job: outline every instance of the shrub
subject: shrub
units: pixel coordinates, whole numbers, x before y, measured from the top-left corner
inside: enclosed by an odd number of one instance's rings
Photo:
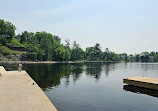
[[[37,57],[36,53],[33,53],[30,52],[26,53],[26,55],[29,59],[34,61],[35,59],[36,61]]]
[[[20,42],[19,40],[14,38],[14,39],[11,40],[10,43],[6,44],[9,46],[16,47],[23,47],[23,46]]]
[[[11,55],[12,53],[12,51],[8,48],[5,46],[1,46],[0,49],[0,53],[2,53],[4,55]]]

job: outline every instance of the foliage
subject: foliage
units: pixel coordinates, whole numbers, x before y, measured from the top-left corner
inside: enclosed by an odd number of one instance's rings
[[[18,47],[23,47],[23,45],[21,44],[19,39],[17,39],[13,38],[7,45],[7,46]]]
[[[154,62],[158,62],[158,54],[155,54],[154,57]]]
[[[74,41],[71,55],[71,60],[75,60],[73,61],[79,60],[83,60],[84,56],[84,51],[80,48],[79,43],[78,45],[76,41]]]
[[[12,51],[8,48],[5,46],[0,46],[0,53],[4,55],[8,55],[12,54]]]
[[[1,19],[0,20],[0,36],[1,38],[5,38],[9,39],[14,37],[15,33],[15,29],[16,29],[14,25],[10,22],[5,21]]]
[[[66,44],[64,46],[61,42],[61,38],[57,35],[53,35],[44,31],[40,32],[32,33],[34,32],[23,31],[21,34],[15,35],[15,26],[11,23],[0,19],[0,56],[5,56],[11,59],[12,55],[21,55],[25,56],[28,60],[47,61],[53,61],[51,60],[58,61],[70,61],[68,60],[75,61],[80,61],[84,60],[91,61],[124,61],[129,62],[127,61],[133,62],[131,61],[142,62],[158,62],[158,52],[142,52],[141,54],[129,55],[125,54],[127,53],[119,54],[115,54],[117,53],[110,51],[107,47],[104,52],[103,50],[102,52],[101,45],[98,43],[91,47],[87,47],[85,51],[84,51],[76,41],[73,42],[72,47],[69,39],[65,40]],[[19,50],[13,50],[13,49],[17,48]]]

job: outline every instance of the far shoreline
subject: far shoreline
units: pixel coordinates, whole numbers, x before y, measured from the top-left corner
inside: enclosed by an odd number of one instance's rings
[[[120,61],[0,61],[0,63],[4,63],[17,64],[15,63],[19,64],[17,63],[28,64],[49,64],[62,63],[117,63]]]
[[[0,61],[0,63],[9,64],[20,64],[18,63],[27,64],[52,64],[63,63],[67,64],[72,63],[158,63],[158,62],[132,62],[118,61]]]
[[[12,64],[16,63],[19,64],[17,63],[28,64],[50,64],[48,63],[52,64],[55,63],[53,64],[58,63],[83,63],[83,61],[0,61],[0,63],[8,63]]]

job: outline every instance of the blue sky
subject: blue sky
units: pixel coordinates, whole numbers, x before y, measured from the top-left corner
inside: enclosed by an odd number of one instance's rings
[[[80,44],[80,46],[84,49],[89,46],[94,46],[96,42],[101,44],[103,52],[107,46],[111,50],[119,53],[127,52],[128,54],[133,53],[131,54],[139,53],[143,51],[158,51],[158,6],[157,8],[158,0],[0,0],[1,5],[0,8],[0,18],[13,23],[17,27],[16,34],[20,33],[26,30],[32,32],[41,31],[45,31],[61,37],[63,44],[65,39],[70,39],[71,42],[76,41]]]

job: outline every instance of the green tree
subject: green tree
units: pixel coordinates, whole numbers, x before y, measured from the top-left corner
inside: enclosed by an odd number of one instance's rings
[[[87,47],[85,53],[85,58],[88,60],[95,60],[95,51],[94,47]]]
[[[102,59],[102,54],[101,47],[99,43],[95,43],[97,44],[94,46],[95,60]]]
[[[75,61],[78,60],[83,60],[84,58],[84,51],[78,46],[80,45],[75,42],[77,41],[74,41],[72,51],[71,59]]]
[[[141,55],[140,59],[141,57],[141,62],[149,62],[149,52],[143,52],[142,51]]]
[[[14,37],[16,28],[11,22],[3,21],[5,20],[0,19],[0,36],[1,38],[12,39]]]
[[[65,48],[65,60],[67,61],[71,59],[71,49],[67,48]]]
[[[154,56],[156,53],[152,51],[152,53],[151,51],[149,55],[151,56]]]
[[[135,57],[136,62],[139,62],[140,58],[140,55],[138,54],[136,54],[136,59]]]
[[[13,38],[7,45],[7,46],[14,47],[22,47],[24,46],[20,43],[19,39]]]
[[[70,41],[71,40],[67,39],[64,41],[66,42],[65,47],[68,47],[66,48],[70,49]]]
[[[154,62],[158,62],[158,54],[155,54],[154,57]]]
[[[22,44],[30,42],[32,37],[34,37],[34,33],[26,31],[22,32],[22,34],[20,36],[20,43],[22,43]]]
[[[54,38],[56,42],[60,42],[61,44],[61,38],[58,36],[54,35]]]
[[[3,44],[1,45],[6,46],[8,42],[6,38],[4,37],[0,37],[0,44]]]
[[[42,50],[41,54],[42,53],[43,56],[44,54],[43,59],[46,60],[52,60],[52,44],[49,38],[45,37],[47,38],[42,38],[41,42],[40,43],[40,47]]]

